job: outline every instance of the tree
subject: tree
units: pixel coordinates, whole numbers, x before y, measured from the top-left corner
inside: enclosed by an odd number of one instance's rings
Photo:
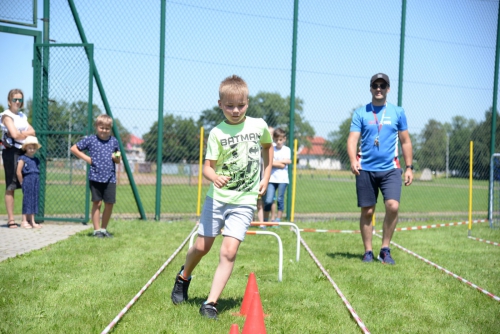
[[[462,116],[456,116],[452,118],[451,129],[448,133],[449,137],[449,168],[453,176],[466,176],[469,172],[468,168],[469,144],[472,132],[477,125],[474,120],[468,120]]]
[[[333,156],[340,160],[342,164],[345,168],[350,168],[350,160],[347,154],[347,142],[350,131],[350,126],[351,122],[352,114],[355,109],[350,112],[351,116],[343,121],[339,127],[339,129],[328,134],[328,138],[325,144],[325,148],[333,153]]]
[[[290,97],[283,98],[277,93],[260,92],[254,97],[249,96],[249,103],[247,115],[251,117],[262,118],[266,121],[269,126],[282,128],[285,132],[289,133],[290,109]],[[294,126],[294,137],[302,143],[308,141],[307,137],[313,137],[315,132],[311,125],[306,121],[303,115],[303,100],[297,97],[295,101]],[[203,111],[198,122],[200,126],[204,126],[206,134],[214,127],[225,119],[223,113],[217,105],[211,109],[207,109]]]
[[[173,163],[186,162],[194,162],[199,160],[199,128],[191,118],[185,119],[179,116],[165,115],[163,119],[162,162],[169,162]],[[146,161],[156,162],[157,152],[158,122],[155,122],[148,133],[143,136],[144,142],[142,146],[146,153]]]
[[[492,116],[492,107],[489,110],[485,112],[485,120],[477,125],[473,130],[471,134],[471,139],[473,142],[473,177],[481,179],[489,179],[491,134]],[[498,148],[500,144],[500,122],[496,121],[495,138],[495,143],[494,147]],[[470,151],[468,148],[467,162],[467,166],[469,166],[469,161]],[[497,112],[497,120],[499,116]]]
[[[90,125],[90,133],[88,130],[89,126],[88,117],[88,103],[85,101],[78,101],[70,103],[64,101],[50,100],[48,106],[48,116],[46,120],[39,120],[39,122],[46,121],[45,124],[34,124],[32,119],[34,115],[31,111],[33,110],[32,100],[27,101],[27,108],[30,110],[28,118],[31,124],[35,126],[35,130],[40,130],[40,127],[46,128],[44,130],[56,133],[48,134],[46,146],[48,158],[61,158],[68,157],[69,147],[86,135],[95,133],[94,126],[94,122],[98,115],[103,114],[98,105],[92,104],[92,122]],[[122,143],[126,144],[130,138],[130,133],[122,124],[119,119],[114,118]],[[82,133],[80,134],[72,134],[71,137],[66,133],[59,134],[56,132],[63,132]]]
[[[415,152],[415,160],[418,161],[420,168],[428,168],[432,170],[445,170],[446,166],[446,148],[447,134],[443,124],[433,119],[430,119],[425,126],[425,127],[420,136],[420,141],[419,145],[420,149]]]

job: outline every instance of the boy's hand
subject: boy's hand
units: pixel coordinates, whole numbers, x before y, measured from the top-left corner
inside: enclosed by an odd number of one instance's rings
[[[259,184],[259,196],[263,196],[267,191],[268,183],[266,182],[261,181]]]
[[[228,183],[231,178],[231,177],[221,175],[217,175],[217,176],[213,182],[216,187],[220,189],[220,188],[224,187]]]
[[[119,164],[120,163],[121,153],[120,151],[117,151],[112,154],[112,160],[117,164]]]

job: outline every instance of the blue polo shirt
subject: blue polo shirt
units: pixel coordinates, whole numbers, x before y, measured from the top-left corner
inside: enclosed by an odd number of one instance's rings
[[[120,150],[117,139],[112,136],[106,140],[102,140],[95,134],[86,137],[79,141],[76,145],[79,150],[83,151],[87,150],[92,161],[89,174],[89,180],[102,183],[116,183],[116,175],[115,164],[112,158],[112,154]]]
[[[370,103],[365,106],[359,108],[354,111],[349,132],[360,132],[361,140],[361,156],[359,162],[362,170],[375,172],[393,170],[391,169],[400,168],[398,150],[399,132],[407,130],[407,120],[403,108],[387,103],[386,106],[374,106]],[[379,146],[375,145],[375,141],[378,135]]]

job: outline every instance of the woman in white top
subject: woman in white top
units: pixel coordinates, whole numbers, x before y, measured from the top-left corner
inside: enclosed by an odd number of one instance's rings
[[[12,89],[8,95],[8,104],[9,108],[1,113],[0,125],[3,132],[2,139],[2,143],[4,147],[2,151],[2,156],[5,173],[6,192],[5,193],[5,203],[8,216],[8,228],[17,228],[14,217],[14,191],[22,187],[17,179],[16,168],[18,157],[24,153],[21,148],[23,143],[27,136],[36,136],[35,130],[28,122],[27,116],[20,110],[24,105],[24,93],[19,89]]]

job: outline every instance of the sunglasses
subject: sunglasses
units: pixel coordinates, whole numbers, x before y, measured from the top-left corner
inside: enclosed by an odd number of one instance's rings
[[[13,97],[12,102],[17,103],[15,102],[23,103],[23,99],[21,98],[14,98]]]
[[[371,86],[372,89],[376,89],[380,88],[382,89],[386,89],[388,85],[387,83],[378,84],[374,83],[372,83]]]

